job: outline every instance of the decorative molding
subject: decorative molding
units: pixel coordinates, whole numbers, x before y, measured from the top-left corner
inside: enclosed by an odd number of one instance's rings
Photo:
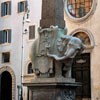
[[[80,59],[81,60],[77,60],[76,63],[82,64],[86,62],[86,60]]]
[[[79,32],[83,32],[84,33],[89,37],[91,45],[90,43],[90,46],[86,46],[87,48],[85,49],[93,49],[95,45],[95,42],[94,37],[92,33],[93,32],[91,32],[87,29],[81,28],[77,28],[79,29],[76,29],[69,34],[72,36],[73,36]]]

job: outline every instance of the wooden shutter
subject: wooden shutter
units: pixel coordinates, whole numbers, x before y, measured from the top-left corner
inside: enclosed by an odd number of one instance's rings
[[[8,2],[9,8],[8,7],[9,11],[8,14],[11,15],[11,1]]]
[[[29,39],[34,39],[35,37],[35,25],[31,26],[29,26]]]
[[[2,31],[0,31],[0,44],[2,44],[2,38],[3,40],[2,35]]]
[[[11,43],[11,29],[9,29],[8,32],[8,43]]]
[[[20,11],[20,1],[18,4],[18,14]]]
[[[4,3],[1,3],[1,16],[4,16]]]
[[[24,1],[24,6],[25,4],[24,11],[27,11],[27,5],[28,7],[27,2],[28,1]]]

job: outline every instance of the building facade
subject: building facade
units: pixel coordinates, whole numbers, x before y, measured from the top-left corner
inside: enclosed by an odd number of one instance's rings
[[[29,0],[28,5],[29,5],[30,13],[29,11],[30,16],[29,16],[31,21],[28,23],[26,22],[27,16],[27,4],[26,0],[0,0],[0,100],[6,100],[4,99],[11,100],[19,100],[19,99],[21,95],[21,86],[23,75],[25,71],[24,70],[26,69],[30,62],[29,54],[31,46],[37,36],[37,29],[39,26],[39,21],[41,17],[41,4],[40,0],[33,0],[35,1]],[[26,74],[28,73],[26,70]],[[39,5],[36,5],[37,4]],[[24,95],[24,92],[23,93]]]
[[[24,77],[26,81],[30,82],[32,78],[33,80],[34,74],[32,68],[32,66],[29,55],[30,55],[30,49],[34,41],[38,36],[38,30],[37,32],[40,23],[39,23],[41,18],[42,0],[28,0],[28,4],[25,0],[0,0],[0,96],[0,100],[8,99],[9,100],[20,100],[21,93],[21,88],[23,80]],[[75,36],[79,38],[83,41],[86,46],[86,48],[83,53],[75,58],[73,63],[72,72],[72,76],[74,79],[75,77],[77,82],[82,82],[82,87],[79,87],[76,91],[76,96],[77,100],[99,100],[100,98],[100,69],[100,65],[99,61],[100,57],[99,50],[100,46],[99,39],[100,38],[99,29],[100,24],[99,23],[100,19],[99,17],[100,1],[98,0],[64,0],[64,17],[66,25],[66,26],[68,30],[67,34],[70,35]],[[22,90],[23,90],[23,96],[24,100],[28,100],[29,93],[26,87],[25,86]],[[26,22],[27,17],[30,17],[30,23]],[[11,91],[7,94],[9,95],[5,94],[5,91]],[[29,8],[27,13],[27,4]]]
[[[100,99],[100,81],[99,77],[100,77],[99,69],[100,71],[99,64],[100,66],[99,62],[100,56],[98,51],[100,47],[99,46],[99,36],[100,38],[99,29],[99,20],[100,22],[99,13],[100,1],[98,0],[67,0],[65,4],[65,17],[66,25],[68,29],[68,34],[78,37],[82,39],[84,43],[87,47],[83,53],[80,57],[76,57],[75,62],[73,66],[73,74],[72,76],[76,78],[76,81],[80,81],[82,82],[82,86],[81,88],[77,90],[77,97],[80,100],[82,99],[79,98],[83,98],[82,100],[96,100]]]

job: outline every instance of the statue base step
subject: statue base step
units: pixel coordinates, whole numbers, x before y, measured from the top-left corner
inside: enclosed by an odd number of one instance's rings
[[[50,78],[52,79],[48,78],[46,78],[40,79],[42,78],[38,78],[31,81],[33,82],[30,83],[23,83],[25,87],[26,86],[27,86],[29,91],[29,100],[75,100],[75,89],[78,87],[76,86],[81,86],[80,83],[75,82],[74,79],[69,79],[69,80],[66,78]]]

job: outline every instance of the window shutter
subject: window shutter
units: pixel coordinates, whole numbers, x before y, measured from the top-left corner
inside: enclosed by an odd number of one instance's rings
[[[2,31],[0,31],[0,44],[2,44],[2,38],[3,40],[2,35]]]
[[[25,5],[24,11],[27,11],[27,5],[28,7],[27,2],[28,1],[24,1],[24,5]]]
[[[34,39],[35,37],[35,25],[31,26],[29,26],[29,39]]]
[[[18,14],[20,11],[20,1],[18,4]]]
[[[11,29],[9,29],[8,32],[8,43],[11,43]]]
[[[8,3],[9,5],[9,9],[8,7],[9,11],[9,15],[11,15],[11,1],[9,1]]]
[[[4,16],[4,3],[1,3],[1,16]]]

